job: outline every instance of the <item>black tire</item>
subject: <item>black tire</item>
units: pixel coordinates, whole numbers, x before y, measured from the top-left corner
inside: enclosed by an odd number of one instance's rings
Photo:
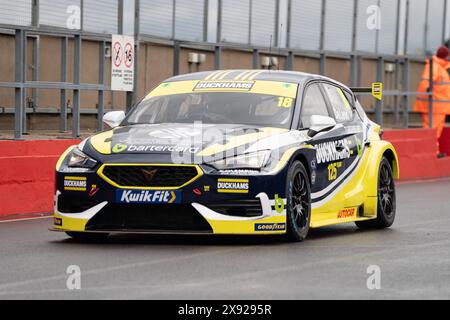
[[[108,238],[109,234],[107,233],[97,233],[77,232],[66,232],[67,235],[74,239],[78,241],[85,242],[100,242],[104,241]]]
[[[301,162],[297,161],[292,163],[289,169],[287,177],[286,195],[287,201],[286,209],[287,229],[287,237],[289,241],[297,242],[302,241],[307,237],[310,228],[311,212],[311,193],[309,177],[305,168]]]
[[[391,165],[387,158],[383,157],[380,163],[378,177],[378,195],[377,218],[372,220],[356,222],[357,226],[362,229],[381,229],[390,227],[393,223],[395,219],[396,209],[396,197],[395,184]]]

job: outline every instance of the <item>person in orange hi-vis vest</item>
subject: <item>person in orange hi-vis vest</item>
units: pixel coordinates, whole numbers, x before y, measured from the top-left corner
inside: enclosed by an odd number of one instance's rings
[[[437,51],[436,55],[432,57],[433,61],[433,115],[432,122],[433,126],[436,130],[437,138],[439,139],[445,126],[446,115],[450,115],[450,76],[448,70],[450,68],[450,64],[447,59],[450,53],[448,48],[442,46]],[[423,128],[429,128],[429,97],[425,95],[418,95],[412,111],[422,113]],[[418,92],[427,93],[429,88],[430,68],[429,62],[428,60],[422,75],[422,80],[419,85]]]

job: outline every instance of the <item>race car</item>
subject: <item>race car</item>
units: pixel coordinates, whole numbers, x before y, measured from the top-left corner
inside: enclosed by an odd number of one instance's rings
[[[359,228],[386,228],[393,224],[396,211],[395,179],[400,178],[396,151],[390,143],[382,140],[380,126],[369,120],[354,92],[343,84],[323,76],[297,72],[264,70],[222,70],[181,75],[163,81],[128,112],[114,111],[105,114],[103,119],[112,129],[95,135],[66,150],[57,163],[54,220],[52,230],[65,232],[76,239],[101,239],[112,233],[212,234],[217,235],[270,235],[281,234],[294,242],[306,239],[309,229],[355,221]]]

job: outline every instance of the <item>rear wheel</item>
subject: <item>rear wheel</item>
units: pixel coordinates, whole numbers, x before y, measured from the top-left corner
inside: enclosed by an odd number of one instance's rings
[[[287,226],[287,236],[290,241],[301,241],[305,239],[309,231],[311,216],[311,203],[310,184],[307,172],[305,168],[301,162],[295,161],[289,168],[287,180],[287,206],[286,210]]]
[[[364,229],[373,228],[378,228],[378,229],[390,227],[393,223],[395,219],[396,209],[396,196],[394,179],[391,165],[387,158],[383,157],[380,164],[378,178],[378,201],[377,218],[373,220],[356,222],[356,225],[360,228]]]
[[[66,232],[67,235],[76,240],[86,242],[98,242],[106,240],[109,235],[108,233],[97,233],[77,232]]]

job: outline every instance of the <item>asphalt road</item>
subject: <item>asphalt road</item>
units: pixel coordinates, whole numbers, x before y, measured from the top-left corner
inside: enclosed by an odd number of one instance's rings
[[[414,184],[398,185],[398,204],[397,219],[392,229],[377,231],[361,231],[351,224],[315,230],[304,243],[287,243],[277,238],[220,237],[115,236],[103,244],[87,244],[74,242],[62,234],[47,231],[51,219],[0,223],[0,299],[76,299],[80,298],[131,299],[311,299],[319,298],[334,299],[425,299],[450,298],[450,180]],[[75,264],[81,269],[81,290],[67,290],[67,267]],[[379,266],[381,274],[381,289],[372,291],[367,288],[367,268],[372,265]]]

